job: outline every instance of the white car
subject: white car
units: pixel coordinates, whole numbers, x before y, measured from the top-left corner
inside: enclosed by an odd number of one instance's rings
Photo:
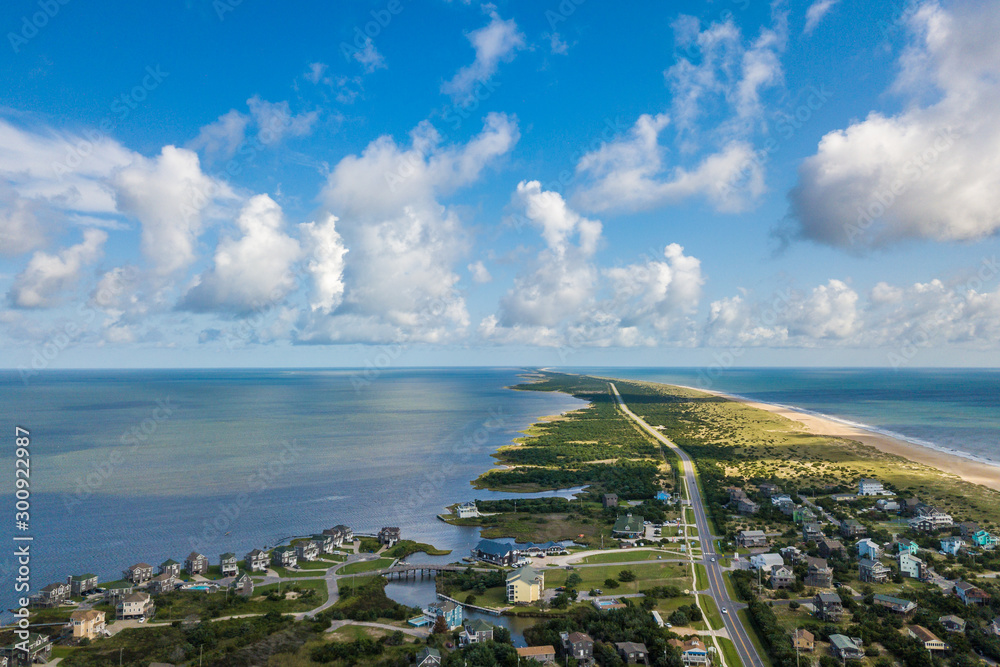
[[[726,607],[722,607],[721,612],[724,614],[728,614],[727,608]]]
[[[716,562],[716,558],[715,557],[711,557],[711,562]]]

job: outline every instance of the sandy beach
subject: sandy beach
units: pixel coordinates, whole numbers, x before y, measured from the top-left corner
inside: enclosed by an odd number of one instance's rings
[[[938,451],[933,449],[817,416],[787,408],[748,400],[717,391],[685,387],[697,391],[719,396],[771,412],[801,423],[809,433],[849,438],[874,447],[883,452],[900,456],[908,460],[931,466],[945,472],[956,475],[969,482],[1000,490],[1000,467]]]

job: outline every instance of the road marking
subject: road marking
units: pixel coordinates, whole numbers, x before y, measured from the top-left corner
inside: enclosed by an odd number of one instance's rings
[[[694,477],[694,462],[681,448],[654,429],[626,406],[614,383],[609,383],[616,400],[616,404],[629,416],[656,439],[678,454],[684,474],[684,483],[691,506],[695,516],[695,522],[696,528],[698,523],[698,508],[702,508],[704,532],[708,532],[707,514],[704,510],[704,502],[701,497],[700,489],[698,493],[697,504],[691,490],[691,482],[697,490],[697,480],[689,479]],[[739,641],[752,666],[758,663],[763,664],[759,659],[755,660],[755,652],[749,649],[743,638],[743,633],[747,632],[742,625],[742,620],[729,618],[733,627],[743,631],[734,633]],[[702,535],[703,531],[699,527],[699,540],[702,544],[702,561],[706,556],[705,541],[710,539],[711,535]],[[713,572],[708,572],[709,576],[710,590],[713,582],[719,588],[717,576],[713,579]],[[715,599],[716,604],[721,607],[721,600]],[[725,617],[722,624],[726,625]],[[718,597],[721,597],[721,588]],[[706,566],[706,571],[711,570]]]

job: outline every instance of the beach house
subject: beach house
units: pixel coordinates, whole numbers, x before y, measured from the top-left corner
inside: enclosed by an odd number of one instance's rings
[[[968,606],[974,606],[983,605],[987,603],[991,596],[981,589],[967,582],[961,581],[957,581],[954,585],[954,590],[956,594],[963,603]]]
[[[234,553],[228,552],[220,554],[220,570],[223,577],[235,575],[238,572],[237,557]]]
[[[141,618],[146,619],[152,616],[155,609],[155,606],[150,595],[146,592],[140,591],[132,594],[124,598],[117,603],[116,610],[118,620],[137,619]]]
[[[752,555],[749,560],[751,569],[760,569],[768,571],[774,566],[784,565],[784,561],[780,554],[772,553],[765,553]]]
[[[191,575],[204,575],[208,570],[209,565],[208,558],[204,555],[194,551],[192,551],[185,560],[185,570]]]
[[[773,496],[780,495],[782,492],[782,488],[772,483],[765,482],[758,485],[758,489],[762,495],[769,498]]]
[[[859,488],[858,495],[862,496],[885,495],[885,490],[882,482],[875,479],[867,478],[861,478],[859,481]]]
[[[876,560],[882,556],[882,549],[875,541],[870,538],[865,538],[857,542],[858,558],[866,558]]]
[[[618,517],[612,529],[612,536],[617,538],[634,539],[644,535],[644,526],[643,517],[639,515],[634,515],[630,514]]]
[[[461,519],[472,518],[476,518],[480,516],[476,501],[470,501],[468,502],[460,503],[456,508],[457,516]]]
[[[73,612],[70,616],[70,622],[74,639],[78,640],[85,638],[91,640],[103,635],[106,627],[105,612],[91,609],[87,610],[78,610]]]
[[[550,645],[542,646],[520,647],[515,649],[518,656],[526,660],[534,660],[541,664],[554,663],[556,659],[556,651],[554,646]]]
[[[793,508],[791,516],[794,523],[798,524],[805,523],[815,523],[817,518],[816,513],[811,508],[805,507],[798,507]]]
[[[590,665],[593,661],[593,652],[594,642],[592,638],[585,633],[577,632],[562,632],[560,635],[564,650],[569,656],[577,660],[579,665]]]
[[[898,562],[900,571],[903,576],[917,579],[921,581],[925,580],[927,575],[924,561],[916,556],[912,555],[909,551],[904,551],[898,555]]]
[[[875,604],[889,609],[899,614],[907,614],[913,611],[917,608],[917,604],[911,601],[883,594],[875,594],[873,600]]]
[[[857,520],[853,519],[848,519],[841,522],[839,529],[841,535],[846,538],[860,537],[867,534],[867,528]]]
[[[648,664],[648,650],[645,644],[634,642],[616,642],[615,647],[623,662],[627,664],[640,664],[638,663]]]
[[[382,527],[377,534],[377,538],[380,544],[386,545],[387,547],[391,547],[400,541],[400,527]]]
[[[905,538],[901,538],[896,542],[898,553],[908,552],[912,555],[917,555],[920,546],[915,542]]]
[[[766,547],[768,544],[768,540],[763,530],[742,530],[737,534],[736,539],[737,545],[744,548],[749,548]]]
[[[322,534],[330,537],[335,547],[341,547],[344,542],[344,534],[336,527],[332,527],[334,528],[325,529]]]
[[[463,622],[463,608],[448,600],[443,600],[429,604],[423,611],[425,617],[429,620],[432,625],[436,623],[438,617],[442,617],[449,630],[453,630],[462,626]]]
[[[847,552],[846,548],[840,541],[824,537],[817,540],[817,550],[820,556],[824,558],[830,558],[836,556],[845,557]]]
[[[177,579],[169,572],[163,572],[152,579],[148,585],[148,589],[153,595],[169,592],[175,590],[177,583]]]
[[[494,626],[482,620],[478,619],[472,620],[466,619],[463,624],[463,628],[459,636],[459,642],[460,646],[467,646],[473,644],[486,642],[494,640]]]
[[[253,572],[263,572],[268,569],[269,557],[267,553],[259,549],[254,549],[245,556],[245,562],[247,569]]]
[[[502,566],[510,566],[518,558],[519,553],[510,542],[503,542],[486,539],[482,539],[472,551],[472,556],[477,560]]]
[[[917,509],[917,515],[908,522],[909,528],[922,532],[930,533],[945,528],[949,528],[953,526],[953,518],[948,514],[933,506],[919,505]]]
[[[71,596],[83,596],[93,591],[97,588],[98,582],[97,575],[90,573],[85,574],[72,576],[68,577],[67,582],[70,588]]]
[[[822,620],[826,620],[834,623],[838,622],[844,610],[841,598],[838,594],[829,592],[819,592],[813,599],[813,605],[816,610],[815,615]]]
[[[807,574],[803,582],[807,586],[818,588],[829,588],[832,586],[833,570],[828,564],[826,559],[807,557]]]
[[[316,543],[311,540],[306,540],[295,545],[295,553],[298,560],[309,561],[316,561],[319,557],[319,549],[316,544]]]
[[[425,647],[415,655],[415,667],[439,667],[442,663],[442,657],[440,652],[438,649],[430,647]]]
[[[110,582],[104,586],[104,590],[103,597],[104,601],[110,604],[115,604],[122,599],[132,594],[135,590],[135,584],[128,581]]]
[[[158,565],[159,574],[169,574],[174,577],[179,577],[181,573],[181,564],[173,559],[168,559]]]
[[[131,582],[135,584],[140,584],[153,578],[153,567],[146,563],[142,562],[134,565],[123,571],[123,578],[127,581]]]
[[[297,556],[295,548],[288,546],[281,546],[274,549],[271,555],[271,560],[274,565],[287,568],[291,568],[297,566]]]
[[[335,549],[334,540],[332,536],[324,534],[316,534],[311,536],[311,540],[316,546],[319,552],[325,554],[331,554]]]
[[[253,595],[254,589],[254,582],[248,573],[244,571],[238,571],[230,584],[230,588],[237,592],[240,595],[244,597],[249,597]]]
[[[32,605],[36,607],[53,607],[62,605],[71,593],[69,583],[56,582],[45,586],[31,598]]]
[[[959,552],[965,545],[965,541],[961,538],[952,536],[941,540],[940,543],[941,551],[948,555],[957,556]]]
[[[693,666],[704,666],[709,664],[709,655],[705,645],[699,638],[693,638],[688,640],[683,641],[676,639],[671,639],[668,643],[676,647],[680,650],[683,664],[688,667]]]
[[[1000,539],[984,530],[979,530],[974,535],[972,539],[975,544],[984,548],[989,549],[995,548],[999,542],[1000,544]]]
[[[815,636],[809,631],[804,629],[798,628],[791,633],[793,647],[798,651],[812,652],[815,647]]]
[[[887,513],[894,512],[899,512],[901,508],[899,501],[888,499],[879,499],[876,503],[876,507],[880,510]]]
[[[770,578],[769,580],[770,586],[773,590],[793,588],[796,578],[794,571],[789,567],[785,565],[773,565],[770,570]]]
[[[523,566],[509,573],[506,580],[507,592],[507,601],[516,604],[527,604],[539,600],[544,589],[544,573],[535,570],[529,566]]]
[[[817,541],[823,537],[824,533],[821,525],[817,523],[804,523],[802,528],[803,542]]]
[[[861,639],[849,637],[841,634],[834,634],[829,636],[831,654],[836,658],[843,661],[850,660],[859,660],[865,657]]]
[[[925,627],[918,625],[909,625],[907,628],[907,634],[911,637],[916,639],[921,642],[926,650],[931,651],[944,651],[948,649],[947,644],[940,639]]]
[[[947,615],[939,617],[938,621],[947,631],[951,632],[964,633],[965,631],[967,622],[962,618],[955,615]]]
[[[17,638],[14,644],[0,648],[0,665],[7,665],[20,667],[40,663],[47,663],[51,659],[52,643],[51,638],[45,635],[36,633],[29,633],[26,639]]]
[[[859,559],[859,578],[862,582],[873,583],[884,583],[889,579],[891,572],[889,568],[879,561],[866,558]]]

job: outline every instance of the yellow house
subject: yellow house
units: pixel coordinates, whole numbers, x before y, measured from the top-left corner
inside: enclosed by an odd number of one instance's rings
[[[539,600],[544,589],[544,574],[536,571],[529,566],[524,566],[509,573],[507,577],[507,601],[513,603],[529,603]]]
[[[70,617],[74,638],[79,639],[83,638],[92,639],[102,635],[106,625],[105,620],[105,612],[94,610],[79,610],[73,612]]]

